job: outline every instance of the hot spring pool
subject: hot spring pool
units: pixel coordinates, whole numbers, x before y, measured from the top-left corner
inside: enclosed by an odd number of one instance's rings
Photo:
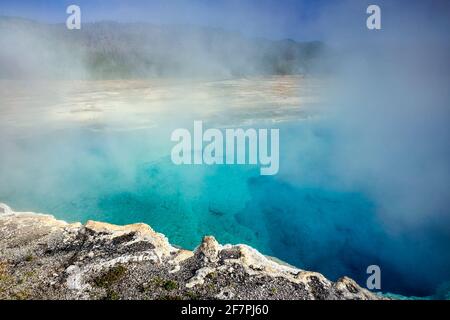
[[[110,130],[109,126],[69,124],[28,129],[24,122],[20,130],[5,131],[0,147],[5,151],[0,158],[0,200],[18,211],[30,211],[50,213],[67,221],[99,220],[117,224],[144,222],[167,236],[171,243],[193,250],[204,235],[213,235],[222,243],[243,243],[253,246],[265,254],[276,257],[300,268],[317,271],[334,280],[345,275],[353,278],[364,287],[367,279],[366,268],[370,265],[380,265],[382,272],[382,291],[417,296],[431,295],[440,287],[447,291],[444,282],[450,279],[449,236],[439,230],[428,228],[405,232],[393,231],[385,220],[380,217],[377,199],[365,188],[341,183],[333,165],[334,142],[332,134],[315,121],[305,118],[297,120],[287,119],[270,125],[280,128],[280,173],[275,176],[261,176],[257,166],[176,166],[170,160],[170,132],[180,124],[163,127],[155,119],[138,116],[146,121],[112,118],[107,123],[133,122],[132,129]],[[82,115],[95,117],[96,113],[90,109]],[[59,120],[67,114],[50,113]],[[237,119],[232,112],[227,119]],[[43,119],[50,120],[47,111]],[[280,111],[283,116],[289,111]],[[261,124],[268,125],[262,118]]]

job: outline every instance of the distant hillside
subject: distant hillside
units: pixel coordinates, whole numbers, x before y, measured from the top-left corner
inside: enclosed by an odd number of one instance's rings
[[[77,78],[124,78],[170,76],[194,76],[225,77],[272,74],[302,74],[320,72],[326,69],[326,50],[324,44],[319,42],[309,42],[301,43],[291,40],[273,41],[261,39],[250,39],[239,34],[211,28],[187,26],[159,26],[141,23],[125,24],[113,22],[84,23],[81,30],[67,30],[64,24],[45,24],[16,18],[0,17],[0,77],[7,78],[40,77]]]

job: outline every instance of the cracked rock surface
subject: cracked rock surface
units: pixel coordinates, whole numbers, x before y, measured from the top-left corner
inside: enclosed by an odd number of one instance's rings
[[[57,220],[53,216],[33,213],[15,212],[5,205],[0,203],[0,299],[210,299],[382,299],[359,286],[351,279],[344,277],[333,283],[320,274],[302,270],[274,261],[247,245],[221,245],[212,237],[206,236],[194,252],[173,247],[166,237],[144,224],[118,226],[89,220],[85,225],[78,223],[71,224]]]

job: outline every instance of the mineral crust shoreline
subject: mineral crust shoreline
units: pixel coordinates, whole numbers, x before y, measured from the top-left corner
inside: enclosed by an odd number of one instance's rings
[[[205,236],[199,246],[192,252],[172,246],[164,235],[156,232],[148,225],[140,223],[122,226],[88,220],[87,224],[63,222],[50,215],[27,212],[15,212],[6,205],[0,203],[0,299],[54,299],[58,300],[101,299],[147,299],[184,300],[221,299],[225,300],[248,299],[289,299],[304,300],[319,299],[342,300],[350,299],[365,300],[377,300],[383,298],[362,288],[350,278],[343,277],[334,283],[319,273],[302,270],[274,261],[248,245],[221,245],[211,236]]]

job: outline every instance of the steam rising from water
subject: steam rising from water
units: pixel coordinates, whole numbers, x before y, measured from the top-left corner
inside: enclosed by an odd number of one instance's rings
[[[378,33],[370,31],[355,36],[352,28],[334,29],[330,41],[348,40],[340,44],[346,48],[346,56],[339,66],[339,76],[330,98],[334,113],[329,119],[330,125],[334,130],[336,142],[334,157],[337,173],[348,183],[355,183],[367,189],[376,198],[384,219],[394,228],[398,228],[438,224],[449,235],[450,164],[450,130],[448,123],[450,116],[450,96],[448,89],[450,74],[450,42],[445,30],[450,26],[448,4],[438,1],[432,4],[384,4],[383,9],[383,30]],[[344,10],[349,16],[358,7],[353,4],[336,9],[338,14]],[[432,22],[426,13],[434,12]]]
[[[406,286],[421,283],[423,288],[432,283],[438,283],[449,277],[450,256],[447,251],[450,244],[450,130],[450,95],[448,88],[450,81],[450,41],[447,33],[450,25],[450,10],[447,2],[417,3],[382,2],[383,28],[380,32],[364,30],[364,26],[358,18],[367,4],[348,1],[330,8],[329,12],[324,12],[323,23],[335,27],[329,29],[326,41],[340,48],[342,53],[336,65],[337,75],[327,95],[331,113],[324,114],[324,121],[320,124],[321,132],[330,136],[331,142],[328,150],[331,178],[327,185],[336,187],[340,190],[361,190],[373,201],[378,223],[393,241],[390,245],[373,250],[384,236],[364,240],[371,249],[365,249],[366,253],[380,251],[375,254],[384,261],[379,265],[385,270],[392,267],[409,274],[403,277]],[[288,181],[302,185],[311,174],[303,171],[296,178],[289,174]],[[311,148],[302,152],[317,153],[317,145],[313,144]],[[360,214],[371,220],[370,210]],[[345,17],[348,24],[342,24],[341,17]],[[360,227],[353,223],[353,228]]]

